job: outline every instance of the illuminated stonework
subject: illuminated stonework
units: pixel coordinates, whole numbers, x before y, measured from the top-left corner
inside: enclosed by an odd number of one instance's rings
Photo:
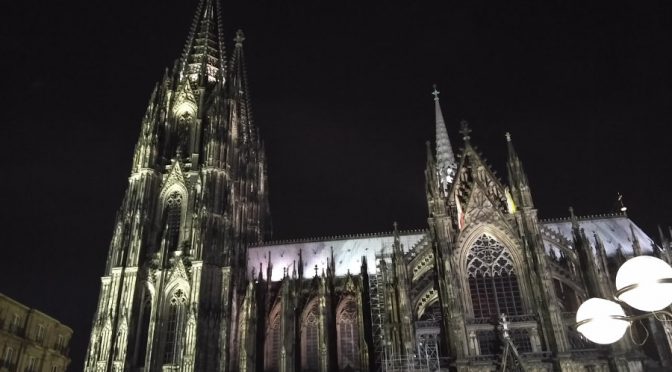
[[[539,221],[523,166],[508,135],[507,185],[497,178],[470,143],[468,125],[463,122],[464,149],[455,157],[435,88],[436,148],[427,148],[426,191],[429,218],[427,229],[383,233],[266,243],[268,218],[266,159],[251,116],[243,54],[244,35],[238,31],[230,58],[225,57],[219,4],[215,0],[201,0],[182,57],[155,89],[142,122],[125,197],[117,215],[84,366],[84,371],[323,371],[495,371],[506,365],[532,371],[622,371],[672,367],[669,348],[672,330],[655,323],[647,324],[654,345],[645,351],[627,340],[606,349],[583,340],[572,326],[578,304],[590,297],[613,298],[613,271],[627,256],[661,251],[626,215]],[[497,323],[502,312],[508,316],[508,330],[518,354],[503,354]]]

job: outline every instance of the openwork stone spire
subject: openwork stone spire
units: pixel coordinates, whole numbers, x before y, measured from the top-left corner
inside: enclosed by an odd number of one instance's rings
[[[432,94],[434,94],[436,126],[436,163],[441,185],[447,193],[448,184],[452,184],[457,166],[454,154],[450,142],[442,113],[438,96],[440,92],[436,88],[435,84]]]
[[[219,2],[214,0],[201,0],[198,5],[190,31],[180,60],[179,67],[181,76],[186,76],[193,82],[201,80],[203,82],[207,81],[212,82],[223,78],[225,64],[225,50],[224,46]]]

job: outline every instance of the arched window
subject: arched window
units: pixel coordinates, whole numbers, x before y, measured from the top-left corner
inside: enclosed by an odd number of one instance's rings
[[[166,319],[164,325],[165,333],[164,364],[178,364],[181,356],[183,341],[183,331],[186,319],[186,306],[187,300],[186,295],[180,288],[174,292],[169,301],[167,310]]]
[[[269,326],[267,331],[267,335],[265,343],[265,371],[275,371],[279,370],[279,358],[281,347],[281,336],[280,313],[280,305],[277,305],[270,318]]]
[[[360,352],[359,343],[359,332],[356,302],[352,299],[346,299],[343,305],[340,306],[337,315],[337,331],[338,353],[338,365],[339,369],[349,368],[354,369],[359,369]]]
[[[163,237],[164,236],[166,247],[166,252],[176,251],[178,248],[182,206],[182,194],[174,190],[168,197],[165,202],[164,210],[165,228]]]
[[[301,347],[302,371],[319,371],[319,317],[317,301],[313,301],[309,306],[303,317],[301,333]]]
[[[467,273],[473,309],[474,318],[486,318],[495,319],[502,313],[512,316],[522,314],[523,310],[519,287],[515,273],[513,263],[510,252],[500,243],[493,238],[485,234],[476,240],[467,257]]]

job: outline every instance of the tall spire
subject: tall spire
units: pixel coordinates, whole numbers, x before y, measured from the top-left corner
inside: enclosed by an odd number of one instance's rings
[[[437,170],[439,174],[440,182],[445,192],[447,192],[448,185],[452,184],[457,166],[455,158],[449,138],[444,119],[442,113],[438,96],[440,92],[437,89],[436,85],[432,85],[434,89],[432,93],[434,95],[435,109],[436,135],[436,162]]]
[[[183,52],[179,62],[179,68],[180,78],[187,76],[193,83],[200,80],[203,82],[212,82],[218,80],[223,80],[225,65],[225,50],[224,46],[219,2],[215,0],[200,0],[189,33]]]
[[[234,98],[238,105],[236,115],[238,122],[231,124],[241,136],[243,142],[253,142],[256,137],[255,129],[252,124],[252,120],[250,106],[249,91],[247,81],[247,73],[245,67],[243,48],[243,43],[245,39],[243,31],[239,29],[236,33],[234,40],[235,46],[231,59],[228,77],[228,81],[230,92],[230,97]]]

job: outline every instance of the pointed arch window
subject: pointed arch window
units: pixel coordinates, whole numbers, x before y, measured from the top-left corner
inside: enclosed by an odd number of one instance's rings
[[[523,309],[520,291],[510,252],[500,242],[485,234],[476,240],[467,257],[467,273],[474,317],[496,319],[502,312],[510,316],[523,314]]]
[[[267,333],[265,348],[265,371],[275,371],[279,370],[279,358],[281,347],[281,330],[279,305],[277,305],[270,318],[271,319]]]
[[[319,371],[319,317],[317,301],[313,301],[309,306],[303,317],[301,332],[301,347],[302,371]]]
[[[360,352],[359,343],[359,331],[356,302],[351,298],[345,300],[339,308],[337,315],[337,331],[338,353],[338,365],[339,369],[358,369]]]
[[[187,300],[186,295],[183,290],[179,289],[174,292],[170,298],[168,305],[165,324],[164,323],[165,335],[164,360],[164,364],[178,364],[181,355],[183,340],[183,331],[186,319],[186,306]]]
[[[166,252],[174,251],[178,249],[179,238],[182,208],[182,194],[177,191],[173,191],[166,199],[164,209],[165,228],[164,233],[164,237],[166,248]]]

